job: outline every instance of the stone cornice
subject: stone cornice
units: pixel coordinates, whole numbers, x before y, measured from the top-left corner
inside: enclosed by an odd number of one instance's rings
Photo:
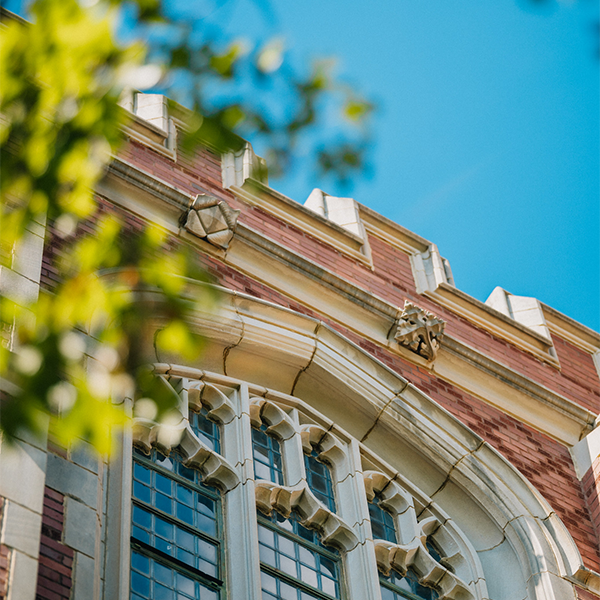
[[[545,404],[550,410],[560,413],[567,418],[581,423],[585,423],[581,437],[593,429],[597,418],[592,412],[571,401],[528,378],[489,358],[465,344],[449,336],[444,336],[442,343],[443,349],[465,361],[498,380],[529,396],[537,402]],[[437,374],[438,370],[434,364],[433,370]]]
[[[446,283],[440,283],[434,291],[425,291],[424,294],[440,305],[500,338],[505,340],[517,347],[558,368],[559,364],[554,351],[552,341],[482,302],[472,297],[453,286]]]
[[[542,309],[548,326],[550,331],[588,353],[594,354],[600,351],[600,333],[589,328],[549,306],[541,302]]]
[[[370,259],[361,250],[365,242],[358,236],[330,220],[320,215],[255,179],[247,179],[242,186],[232,186],[228,189],[235,194],[239,199],[250,205],[259,207],[269,213],[311,235],[317,239],[330,245],[347,255],[372,267]]]
[[[412,254],[420,252],[425,252],[432,243],[416,234],[378,213],[365,205],[359,204],[361,216],[368,232],[376,236],[395,247],[400,249],[408,254]]]
[[[401,309],[368,292],[267,238],[240,222],[228,249],[221,250],[180,230],[178,223],[181,214],[189,208],[191,200],[189,196],[122,161],[115,161],[99,190],[115,202],[138,214],[152,219],[208,254],[218,257],[227,264],[377,344],[424,368],[431,370],[438,376],[458,386],[487,403],[491,404],[568,446],[575,445],[591,428],[595,415],[571,401],[520,375],[498,362],[446,335],[433,366],[424,359],[404,348],[391,339]],[[547,345],[546,339],[499,313],[495,317],[498,329],[503,325],[516,336],[521,334],[541,345]],[[490,314],[496,311],[447,285],[451,296]],[[461,364],[475,373],[473,381],[463,376]]]

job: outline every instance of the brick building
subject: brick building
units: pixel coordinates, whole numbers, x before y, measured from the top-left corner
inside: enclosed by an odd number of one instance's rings
[[[127,107],[135,112],[126,149],[111,165],[97,192],[101,211],[117,212],[132,230],[151,220],[168,230],[173,244],[189,244],[223,291],[220,310],[193,314],[193,323],[207,338],[207,348],[198,364],[179,364],[167,356],[155,356],[154,371],[178,398],[182,420],[168,429],[139,414],[123,436],[121,457],[109,463],[79,449],[65,450],[27,438],[2,455],[0,466],[0,596],[15,600],[104,599],[343,600],[438,599],[471,600],[587,600],[600,597],[600,380],[600,335],[535,299],[516,296],[498,287],[484,304],[455,288],[449,263],[433,244],[349,198],[336,198],[316,189],[302,205],[269,188],[261,161],[247,144],[240,153],[221,156],[207,147],[190,158],[177,149],[178,119],[161,96],[138,94]],[[14,287],[32,291],[53,285],[52,228],[31,234],[27,259],[11,273]],[[205,284],[190,284],[188,294]]]

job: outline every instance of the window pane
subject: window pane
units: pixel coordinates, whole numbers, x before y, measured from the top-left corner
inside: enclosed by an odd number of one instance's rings
[[[274,514],[271,519],[276,530],[259,523],[259,547],[261,564],[274,568],[278,574],[265,574],[271,587],[267,589],[263,584],[263,590],[279,600],[300,599],[303,593],[309,598],[317,598],[317,590],[326,593],[328,597],[339,598],[339,568],[335,559],[336,553],[328,550],[319,550],[314,541],[319,543],[314,532],[303,527],[294,515],[288,519],[284,519],[279,515]],[[309,542],[298,536],[299,532],[311,538]],[[311,587],[315,590],[315,594],[308,591]],[[272,589],[274,584],[277,589]]]
[[[281,452],[279,441],[271,435],[266,433],[264,424],[260,429],[252,428],[252,436],[255,478],[271,481],[278,484],[283,484],[283,474]]]
[[[132,600],[219,600],[219,591],[208,577],[217,579],[219,575],[219,542],[217,538],[217,500],[210,498],[199,480],[198,471],[181,466],[181,457],[175,452],[168,458],[153,450],[152,459],[157,467],[153,468],[134,462],[134,501],[132,509],[132,538],[143,542],[164,554],[159,554],[150,549],[141,552],[132,549],[131,572]],[[170,556],[189,566],[190,572],[183,572],[183,567],[175,562],[170,563],[164,555]],[[176,480],[179,476],[185,476],[189,483]]]
[[[386,510],[379,506],[379,497],[375,496],[374,500],[369,505],[369,510],[373,535],[374,539],[380,539],[389,541],[393,543],[397,543],[394,521],[392,515]]]
[[[418,598],[424,600],[437,600],[439,596],[435,590],[421,585],[413,571],[409,570],[404,578],[394,571],[391,571],[389,576],[380,575],[382,596],[382,600],[403,600],[407,598]]]
[[[327,507],[333,512],[335,512],[335,504],[333,488],[330,471],[326,465],[319,461],[317,452],[313,450],[311,455],[305,454],[305,465],[308,485],[317,498]]]

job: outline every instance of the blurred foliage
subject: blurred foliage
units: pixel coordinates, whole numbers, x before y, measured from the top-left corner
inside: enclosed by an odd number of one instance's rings
[[[188,327],[188,314],[199,305],[204,310],[218,300],[208,286],[203,296],[186,294],[187,280],[208,280],[182,245],[174,244],[165,231],[152,225],[138,231],[126,230],[118,217],[102,211],[92,193],[112,156],[119,151],[128,114],[117,102],[125,91],[153,86],[196,111],[181,140],[186,149],[205,142],[223,151],[240,146],[240,135],[264,137],[275,170],[286,168],[304,131],[319,128],[324,110],[335,96],[340,114],[366,136],[365,122],[372,107],[347,87],[334,83],[326,66],[318,63],[304,78],[285,65],[283,43],[275,38],[252,53],[239,41],[224,44],[202,29],[202,18],[195,21],[172,14],[157,0],[78,2],[74,0],[36,0],[28,7],[32,24],[3,13],[0,44],[1,242],[2,274],[0,368],[2,383],[1,427],[6,440],[26,432],[43,434],[49,419],[52,436],[64,446],[83,438],[101,452],[110,452],[113,428],[122,426],[128,418],[123,408],[125,398],[154,402],[158,420],[172,420],[173,397],[144,366],[150,359],[143,350],[154,347],[192,362],[202,349],[202,340]],[[57,282],[52,290],[41,290],[37,298],[15,296],[7,286],[7,271],[19,255],[26,252],[32,234],[46,227],[60,249],[54,264]],[[342,179],[364,163],[364,147],[344,139],[337,145],[324,145],[317,158],[324,172],[338,172]],[[116,42],[115,32],[119,23],[128,31],[129,43]],[[271,89],[276,103],[263,102],[257,88]]]

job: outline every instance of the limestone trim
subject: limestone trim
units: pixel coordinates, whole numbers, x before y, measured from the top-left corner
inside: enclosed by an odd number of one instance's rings
[[[485,304],[504,314],[541,335],[552,342],[549,330],[542,310],[541,303],[536,298],[530,297],[517,296],[497,286],[486,300]],[[550,348],[550,352],[556,357],[554,348]]]
[[[401,575],[405,575],[408,568],[413,568],[423,584],[435,587],[441,591],[440,599],[473,600],[477,597],[470,588],[474,581],[485,582],[480,563],[471,555],[468,563],[475,572],[470,571],[470,583],[466,583],[449,568],[445,556],[440,563],[431,557],[426,545],[428,537],[432,536],[442,525],[436,516],[430,516],[417,522],[413,498],[394,480],[383,473],[375,471],[365,471],[363,475],[368,502],[372,502],[376,494],[381,495],[380,506],[386,509],[394,516],[399,542],[395,544],[385,540],[374,540],[378,568],[386,575],[393,569],[397,570]],[[452,538],[450,545],[446,539],[438,544],[444,552],[449,545],[455,549],[461,543]],[[463,564],[467,562],[459,550],[452,553],[454,562],[459,554]]]
[[[204,239],[218,248],[226,249],[234,235],[240,210],[232,210],[226,202],[210,195],[200,194],[195,197],[189,210],[184,213],[181,218],[181,223],[186,230],[198,237]]]
[[[176,448],[180,450],[184,457],[184,464],[199,470],[207,484],[216,486],[226,492],[236,487],[240,480],[235,470],[224,457],[207,447],[195,434],[191,428],[187,416],[187,408],[188,404],[185,398],[181,402],[174,389],[172,394],[178,397],[179,420],[175,422],[159,423],[151,419],[140,417],[134,417],[132,427],[132,439],[134,444],[149,454],[154,446],[168,456],[172,450]],[[171,387],[164,376],[158,376],[166,385]],[[214,411],[213,416],[219,419],[219,411]]]
[[[559,367],[558,361],[551,351],[553,345],[540,345],[533,329],[523,326],[521,333],[516,335],[506,323],[500,325],[496,322],[499,312],[484,308],[485,304],[456,289],[448,261],[440,257],[436,246],[364,206],[357,203],[364,226],[368,232],[405,251],[411,258],[416,284],[420,291],[454,312],[554,366]],[[369,252],[365,251],[361,239],[333,222],[305,208],[266,185],[266,167],[263,159],[255,155],[248,143],[240,140],[240,150],[223,157],[223,176],[224,186],[229,189],[240,199],[252,205],[256,205],[333,246],[352,257],[373,267]],[[139,118],[134,120],[136,126],[150,131],[142,134],[134,130],[126,132],[161,153],[171,157],[173,142],[167,144],[168,148],[155,141],[152,136],[160,138],[165,129],[151,125],[158,117],[152,116],[144,125]],[[175,121],[180,127],[185,125],[176,119],[169,119],[168,139],[176,132]],[[426,274],[427,268],[418,266],[428,261],[430,255],[433,259],[431,275]],[[134,107],[133,102],[125,100],[125,104],[131,112]],[[173,105],[173,114],[186,110]],[[531,340],[525,333],[534,334],[534,340]],[[166,113],[168,118],[167,102],[163,100]],[[137,94],[143,97],[159,95]],[[164,114],[159,120],[165,122]],[[325,223],[319,224],[319,218]],[[512,326],[518,323],[513,320]],[[336,230],[338,235],[331,233]]]
[[[441,378],[452,383],[510,415],[569,447],[575,445],[582,439],[596,426],[597,416],[592,412],[507,367],[483,355],[476,350],[446,335],[443,341],[443,351],[431,369]],[[481,373],[488,375],[491,385],[486,385]],[[470,375],[476,378],[468,381]]]
[[[551,333],[574,345],[585,352],[591,355],[600,380],[600,334],[541,302],[540,304],[547,326]]]
[[[349,552],[358,545],[358,539],[352,530],[339,516],[332,512],[319,502],[304,482],[302,486],[295,488],[281,486],[269,481],[257,480],[255,487],[257,508],[269,516],[273,510],[288,518],[293,510],[297,511],[300,521],[304,526],[317,530],[323,543],[335,547],[344,552]]]
[[[427,368],[427,362],[419,356],[398,346],[388,335],[399,315],[397,308],[267,239],[238,222],[236,233],[226,252],[187,233],[182,237],[199,245],[202,250],[263,283],[343,324],[367,339]],[[522,420],[536,429],[569,446],[574,444],[589,431],[596,416],[571,401],[518,374],[481,353],[446,335],[436,361],[436,366],[450,349],[452,368],[436,371],[440,377],[461,387],[486,403],[492,397],[494,406]],[[127,208],[154,221],[176,234],[180,232],[177,222],[181,213],[189,207],[190,197],[121,161],[115,161],[109,168],[108,175],[100,186],[101,192]],[[547,340],[502,314],[449,286],[451,295],[462,298],[461,294],[487,314],[493,314],[498,326],[512,333],[510,337],[524,336],[524,340],[536,341],[539,336],[541,345],[531,352],[543,352],[546,356]],[[476,386],[465,386],[465,379],[460,375],[464,363],[477,371]],[[564,434],[556,427],[557,419],[568,415]],[[514,402],[508,409],[504,406],[506,398],[515,398]],[[266,267],[265,255],[271,260],[276,269]],[[445,288],[446,284],[441,284],[436,293]],[[371,221],[365,218],[367,229]]]
[[[526,377],[519,374],[449,336],[445,335],[435,362],[431,368],[436,375],[488,403],[568,446],[574,445],[594,428],[597,418],[595,414]],[[319,339],[329,327],[309,317],[299,317],[296,313],[268,302],[223,289],[222,293],[230,299],[222,304],[220,316],[205,314],[195,316],[196,323],[209,338],[223,335],[223,329],[217,327],[217,322],[228,321],[231,333],[230,343],[236,348],[227,354],[230,358],[241,352],[245,345],[245,338],[253,344],[256,336],[260,339],[265,326],[265,320],[273,318],[282,325],[281,335],[265,331],[277,351],[266,351],[262,356],[273,358],[277,354],[290,356],[291,381],[300,370],[308,366]],[[302,359],[291,357],[302,348]],[[412,352],[404,351],[406,357],[415,356]],[[423,366],[428,365],[424,359],[417,357]]]
[[[334,222],[275,191],[259,181],[248,178],[241,187],[233,186],[228,189],[239,199],[249,205],[259,207],[287,223],[292,225],[354,259],[372,268],[371,254],[363,249],[365,241],[359,236]]]
[[[441,282],[435,290],[425,290],[424,294],[432,300],[489,332],[551,365],[559,369],[560,365],[554,351],[553,344],[551,340],[480,301],[475,299],[449,284]]]
[[[257,397],[250,399],[250,421],[253,427],[260,428],[263,422],[267,425],[267,433],[273,434],[282,441],[288,440],[296,434],[296,427],[288,415],[284,412],[275,404],[263,398]]]
[[[312,448],[311,438],[324,460],[337,466],[336,473],[340,474],[340,466],[345,463],[346,454],[339,440],[318,425],[299,426],[275,403],[262,397],[250,398],[250,421],[253,427],[259,427],[264,423],[268,426],[267,433],[272,433],[284,442],[283,455],[285,481],[290,479],[289,470],[299,466],[303,477],[294,485],[286,486],[263,480],[255,480],[256,506],[265,514],[270,515],[273,509],[287,518],[295,510],[304,526],[318,530],[323,542],[346,552],[351,551],[358,543],[358,539],[350,527],[343,519],[320,502],[308,486],[300,454],[307,444]],[[294,447],[290,442],[294,436],[301,436],[301,446]]]
[[[591,354],[600,351],[600,333],[597,332],[561,313],[555,309],[543,303],[540,303],[547,324],[550,331],[581,349]]]
[[[168,101],[165,96],[157,94],[148,94],[137,92],[130,92],[124,94],[119,103],[129,114],[129,119],[123,127],[123,131],[127,137],[147,146],[156,152],[174,161],[177,161],[177,128],[174,120],[170,117],[168,109]]]
[[[314,448],[318,454],[319,458],[334,468],[334,484],[336,484],[344,478],[349,472],[350,468],[348,464],[348,459],[347,452],[340,440],[328,430],[318,425],[307,424],[300,426],[300,432],[302,444],[302,448],[305,453],[310,455]]]
[[[443,490],[452,485],[468,496],[496,525],[506,541],[518,555],[526,580],[543,582],[529,587],[528,598],[545,599],[561,598],[561,588],[569,578],[584,586],[584,581],[598,576],[585,569],[576,546],[568,532],[547,503],[525,478],[496,451],[420,391],[347,342],[338,344],[343,336],[329,330],[322,339],[311,362],[319,363],[316,371],[310,365],[304,368],[300,379],[318,382],[321,390],[327,373],[332,379],[327,388],[331,393],[338,387],[333,400],[345,404],[348,410],[358,410],[357,400],[365,408],[372,406],[370,426],[366,416],[361,419],[366,429],[372,431],[385,426],[387,436],[398,437],[416,449],[446,475],[428,497],[397,474],[394,478],[417,499],[422,519],[431,509],[431,501],[443,498]],[[346,433],[341,427],[328,423],[312,407],[315,385],[296,385],[293,397],[269,389],[259,383],[257,389],[262,388],[263,397],[277,399],[278,403],[290,408],[294,407],[323,427],[330,427],[337,437],[344,440],[359,435]],[[221,375],[215,375],[215,382],[240,381]],[[449,516],[442,514],[436,518],[448,526],[452,523]],[[365,440],[360,447],[367,456],[371,453]],[[263,361],[264,357],[255,355],[257,361]],[[372,455],[371,461],[376,463],[378,459]]]
[[[442,319],[408,301],[406,301],[402,312],[397,323],[394,338],[398,343],[409,348],[413,352],[423,357],[429,361],[435,360],[443,334],[445,323]]]
[[[203,407],[207,409],[209,417],[223,424],[230,423],[235,417],[235,410],[229,398],[220,390],[216,386],[198,380],[189,382],[187,390],[189,409],[200,411]]]
[[[249,179],[258,181],[268,186],[268,175],[266,161],[255,154],[251,144],[247,142],[237,151],[230,151],[222,155],[222,173],[223,187],[228,188],[235,186],[239,187],[243,186],[244,182]]]

